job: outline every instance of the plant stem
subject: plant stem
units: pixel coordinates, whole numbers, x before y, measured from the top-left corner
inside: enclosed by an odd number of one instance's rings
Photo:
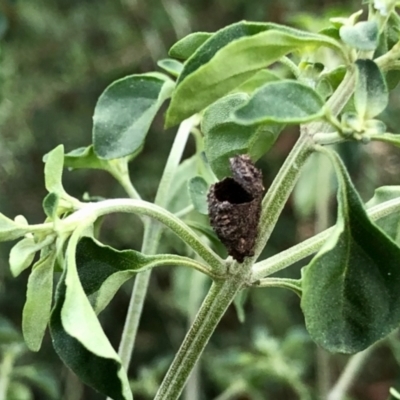
[[[174,400],[178,399],[189,376],[193,368],[203,351],[217,325],[243,284],[241,276],[231,276],[228,280],[221,282],[214,282],[201,307],[193,324],[187,334],[156,395],[155,400]]]
[[[131,359],[140,319],[151,273],[150,270],[137,275],[135,281],[129,305],[126,319],[118,352],[123,366],[127,371],[129,366]],[[193,124],[193,118],[182,122],[179,128],[173,144],[165,167],[160,182],[156,196],[155,203],[160,206],[166,206],[168,199],[168,194],[171,183],[181,159],[189,135]],[[142,247],[142,252],[149,255],[156,253],[161,235],[162,227],[158,221],[153,220],[145,221],[145,229]],[[136,193],[130,190],[130,186],[125,183],[124,186],[130,196],[136,196]]]
[[[9,386],[10,378],[15,358],[15,353],[12,349],[10,350],[6,349],[3,354],[3,358],[0,365],[0,400],[7,400],[7,394]]]
[[[301,168],[305,162],[312,153],[313,149],[313,143],[308,134],[303,133],[286,159],[263,200],[262,207],[263,207],[261,217],[258,238],[254,250],[255,255],[253,259],[257,259],[264,248],[274,228],[284,206],[295,184],[300,173]]]
[[[254,281],[273,274],[311,255],[319,250],[332,233],[334,228],[332,227],[278,254],[260,262],[256,263],[253,267],[252,281]],[[374,221],[378,220],[396,212],[400,212],[400,198],[396,198],[367,209],[368,216]]]
[[[375,348],[375,346],[372,346],[361,352],[356,354],[350,358],[344,370],[336,383],[331,390],[327,397],[327,400],[343,400],[345,397],[351,386],[359,374],[367,359]]]

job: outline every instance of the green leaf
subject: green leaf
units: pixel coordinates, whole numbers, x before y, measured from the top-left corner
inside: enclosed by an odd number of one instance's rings
[[[0,213],[0,242],[7,241],[11,241],[17,239],[22,236],[29,232],[29,228],[27,225],[18,223],[6,217]]]
[[[189,194],[195,209],[200,213],[206,215],[208,214],[208,208],[207,195],[209,186],[205,180],[202,177],[198,176],[191,179],[188,184]]]
[[[109,246],[104,245],[97,241],[88,237],[84,237],[79,241],[76,252],[76,263],[80,282],[85,293],[90,299],[93,307],[96,313],[100,313],[110,302],[121,285],[138,273],[157,266],[166,265],[181,265],[186,259],[183,257],[171,255],[164,255],[148,256],[133,250],[127,250],[119,251]]]
[[[249,79],[258,71],[265,68],[278,60],[283,56],[293,51],[312,46],[329,46],[341,52],[340,45],[335,40],[323,35],[314,34],[271,23],[256,23],[243,21],[227,27],[217,32],[201,46],[197,50],[187,61],[183,70],[179,77],[166,117],[166,126],[169,127],[179,123],[183,120],[200,111],[221,97],[225,95]]]
[[[97,156],[93,149],[93,145],[90,146],[78,148],[64,155],[64,166],[71,169],[80,169],[84,168],[91,169],[98,169],[105,170],[109,171],[109,161],[101,159]]]
[[[75,251],[79,237],[75,231],[69,242],[66,254],[66,263],[64,273],[58,285],[55,306],[52,312],[50,323],[50,329],[55,350],[64,362],[81,380],[101,393],[116,400],[131,400],[132,396],[127,376],[121,365],[121,361],[105,335],[93,309],[88,300],[79,279],[75,258]]]
[[[88,237],[84,237],[79,242],[76,252],[76,260],[79,277],[86,295],[90,297],[95,312],[99,313],[106,307],[122,284],[131,278],[137,273],[153,267],[155,262],[159,258],[156,256],[146,256],[139,252],[132,250],[119,251],[108,246],[103,245],[97,241]]]
[[[188,35],[177,42],[171,47],[168,53],[170,57],[185,60],[189,58],[197,49],[213,35],[213,33],[205,32],[196,32]]]
[[[242,92],[250,94],[265,84],[270,82],[277,81],[281,79],[279,76],[267,69],[263,69],[254,74],[252,77],[236,88],[235,88],[233,92]]]
[[[173,59],[162,59],[157,62],[157,65],[161,68],[175,77],[178,77],[181,72],[182,72],[183,68],[183,64]]]
[[[357,71],[357,80],[354,97],[354,102],[357,113],[361,120],[365,120],[372,119],[383,111],[386,107],[388,103],[388,91],[385,79],[376,63],[374,61],[367,59],[360,59],[356,61]]]
[[[29,267],[32,263],[36,252],[40,250],[43,246],[42,243],[36,243],[33,238],[27,237],[18,242],[16,245],[14,245],[10,252],[9,258],[9,262],[12,275],[16,277],[22,272]]]
[[[338,219],[333,233],[312,261],[305,269],[302,282],[303,294],[301,305],[305,316],[306,326],[313,340],[326,349],[332,352],[351,353],[359,352],[386,336],[400,324],[400,272],[398,265],[400,250],[394,242],[376,225],[368,218],[361,201],[338,154],[326,151],[334,165],[339,182],[338,200],[339,204]]]
[[[324,112],[324,102],[320,96],[310,87],[296,81],[290,80],[283,80],[269,83],[256,90],[248,102],[234,111],[234,121],[239,124],[244,125],[251,125],[265,123],[290,123],[294,124],[307,122],[323,116]]]
[[[242,126],[233,121],[233,111],[248,101],[249,97],[246,93],[235,93],[224,97],[219,100],[206,109],[203,116],[201,127],[205,137],[205,142],[204,142],[207,159],[213,171],[219,179],[230,175],[229,158],[239,154],[249,154],[253,161],[257,160],[271,148],[282,128],[280,125]]]
[[[45,166],[44,172],[45,178],[45,186],[48,192],[52,192],[56,193],[60,195],[65,193],[62,183],[63,162],[64,156],[64,145],[59,145],[54,149],[46,155],[44,156]]]
[[[356,23],[354,26],[343,25],[339,30],[340,36],[344,43],[358,50],[367,51],[371,51],[375,50],[378,46],[379,42],[379,29],[376,21],[364,21]]]
[[[35,263],[28,280],[26,300],[23,311],[22,322],[22,328],[25,341],[29,349],[33,351],[39,351],[46,328],[50,318],[53,288],[53,271],[56,258],[56,252],[52,251]]]
[[[107,159],[119,158],[137,153],[142,149],[146,135],[155,116],[162,104],[170,95],[175,83],[165,75],[158,73],[149,73],[138,75],[132,75],[116,81],[106,88],[96,104],[93,120],[93,135],[94,151],[100,158]]]
[[[46,215],[50,218],[54,219],[56,218],[60,199],[58,194],[53,192],[47,194],[43,201],[43,208]]]
[[[379,227],[399,245],[400,245],[400,213],[394,213],[379,219],[376,223]],[[366,203],[366,209],[380,204],[387,201],[400,198],[400,186],[384,186],[375,190],[373,198]]]

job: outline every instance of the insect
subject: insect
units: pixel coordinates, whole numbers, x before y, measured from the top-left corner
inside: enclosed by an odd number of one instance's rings
[[[232,172],[232,177],[228,177],[216,183],[211,186],[208,195],[208,204],[210,221],[211,225],[219,238],[227,249],[229,254],[236,260],[242,263],[246,257],[255,255],[253,251],[258,230],[258,225],[261,212],[262,195],[264,191],[262,180],[262,173],[252,162],[249,156],[245,155],[239,155],[230,159],[230,168]]]

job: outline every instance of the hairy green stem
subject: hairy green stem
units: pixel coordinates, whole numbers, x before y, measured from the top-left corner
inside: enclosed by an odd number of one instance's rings
[[[265,197],[262,204],[262,210],[258,238],[254,250],[255,255],[253,259],[257,259],[264,248],[274,228],[284,206],[288,198],[291,193],[299,175],[301,168],[312,153],[313,149],[313,143],[308,134],[303,133],[286,159],[278,174],[274,180]]]
[[[178,399],[191,372],[220,320],[238,292],[243,285],[242,278],[238,276],[231,276],[229,280],[214,282],[201,307],[193,324],[187,334],[156,395],[155,400],[174,400]]]
[[[256,281],[265,277],[273,274],[313,254],[318,251],[333,232],[334,226],[282,252],[265,260],[257,263],[253,266],[252,281]],[[400,198],[396,198],[382,203],[366,210],[371,220],[376,221],[391,214],[400,212]]]
[[[153,229],[157,230],[161,228],[160,222],[169,228],[189,246],[213,268],[214,273],[222,275],[225,271],[224,261],[207,245],[200,240],[196,233],[177,217],[160,206],[142,200],[120,199],[111,199],[95,203],[90,203],[80,210],[63,220],[63,225],[65,230],[69,229],[73,230],[85,220],[95,218],[112,213],[119,212],[134,213],[150,217],[156,220]],[[159,233],[151,235],[153,241],[158,238]]]
[[[137,275],[132,292],[122,336],[118,352],[123,366],[127,371],[131,359],[140,319],[151,273],[150,270]],[[170,187],[183,153],[186,143],[194,122],[193,118],[183,121],[179,128],[172,147],[158,187],[155,202],[158,206],[165,207],[168,201],[168,195]],[[142,247],[141,251],[145,254],[156,254],[162,230],[162,226],[157,220],[145,221],[145,229]],[[128,184],[128,194],[130,188]],[[186,229],[181,224],[181,228]],[[204,250],[205,246],[201,244]]]
[[[301,127],[301,136],[286,159],[263,200],[263,210],[261,215],[258,239],[255,246],[254,252],[255,254],[254,259],[258,258],[265,246],[270,236],[280,214],[301,172],[301,168],[313,151],[314,143],[312,139],[313,135],[317,133],[329,132],[331,125],[323,121],[308,124]],[[332,116],[337,116],[349,99],[354,90],[355,80],[355,74],[353,70],[349,70],[340,85],[328,101],[326,105]]]

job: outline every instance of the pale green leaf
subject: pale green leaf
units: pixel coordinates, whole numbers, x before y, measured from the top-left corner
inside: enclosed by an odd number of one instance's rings
[[[49,321],[51,309],[53,288],[53,272],[56,256],[56,252],[50,252],[34,264],[28,280],[26,300],[23,311],[22,322],[22,328],[25,341],[28,347],[32,351],[37,351],[40,349],[45,330]]]
[[[42,243],[36,243],[33,238],[29,237],[23,239],[13,246],[10,252],[9,257],[9,262],[12,275],[16,277],[23,271],[29,267],[32,263],[36,252],[43,247]]]
[[[348,45],[358,50],[367,51],[372,51],[376,49],[378,45],[379,41],[378,34],[379,36],[379,29],[376,21],[361,21],[352,26],[345,25],[341,27],[339,31],[341,39]]]
[[[183,69],[183,64],[173,59],[162,59],[157,62],[157,65],[165,71],[177,78],[182,71]]]
[[[63,162],[64,158],[64,145],[59,145],[44,157],[45,163],[44,176],[45,174],[45,186],[48,192],[52,192],[56,193],[60,195],[65,193],[62,183]]]
[[[7,241],[11,241],[17,239],[22,236],[29,232],[29,227],[25,224],[14,221],[6,217],[0,213],[0,242]]]

